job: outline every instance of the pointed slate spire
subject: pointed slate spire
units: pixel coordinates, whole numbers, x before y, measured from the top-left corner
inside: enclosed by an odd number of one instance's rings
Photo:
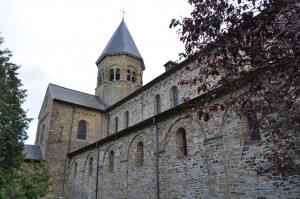
[[[118,55],[125,54],[133,57],[141,61],[142,63],[143,69],[145,69],[142,56],[139,52],[137,47],[123,19],[120,24],[108,43],[99,57],[96,62],[96,66],[97,65],[107,56],[112,55]]]

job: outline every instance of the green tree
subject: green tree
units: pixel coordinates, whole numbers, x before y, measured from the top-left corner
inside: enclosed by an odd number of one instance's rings
[[[48,169],[43,162],[32,162],[24,164],[23,164],[18,173],[18,177],[14,183],[19,185],[17,192],[18,198],[27,198],[29,199],[41,197],[46,195],[50,186],[50,173]]]
[[[24,141],[28,138],[26,131],[29,125],[30,119],[26,117],[26,111],[23,110],[21,106],[26,97],[26,90],[21,88],[22,84],[17,72],[19,66],[10,62],[11,53],[8,49],[2,50],[0,48],[0,199],[23,198],[31,198],[34,196],[26,197],[28,194],[26,188],[30,186],[35,187],[35,181],[30,179],[34,178],[40,171],[44,171],[44,182],[49,183],[49,179],[48,175],[45,171],[43,165],[40,165],[40,169],[36,165],[34,170],[26,170],[24,159],[23,150]],[[36,188],[38,195],[45,195]],[[24,180],[24,176],[30,180],[25,183]],[[3,38],[0,37],[0,46],[3,42]],[[42,184],[42,179],[40,179]]]

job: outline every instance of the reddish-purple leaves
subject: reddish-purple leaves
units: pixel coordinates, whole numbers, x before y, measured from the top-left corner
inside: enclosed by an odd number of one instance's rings
[[[229,109],[231,113],[237,113],[240,117],[247,116],[250,110],[261,116],[258,123],[264,138],[262,146],[267,148],[271,145],[276,148],[265,157],[270,166],[263,165],[258,171],[258,175],[278,175],[287,176],[296,174],[299,176],[300,170],[294,161],[295,157],[300,155],[299,136],[296,136],[299,131],[300,105],[299,99],[300,93],[300,71],[299,22],[298,13],[300,13],[299,5],[293,0],[278,0],[274,1],[256,0],[238,0],[236,4],[229,0],[215,1],[189,0],[194,9],[190,16],[179,20],[171,20],[170,28],[178,28],[178,36],[185,46],[185,52],[179,54],[180,58],[185,58],[191,61],[197,61],[204,67],[200,69],[200,73],[194,74],[195,77],[188,80],[181,80],[178,85],[194,87],[201,96],[204,92],[207,96],[206,103],[202,102],[198,104],[194,110],[198,118],[206,122],[212,119],[213,112]],[[241,84],[245,87],[244,92],[231,94],[224,102],[215,104],[209,100],[213,98],[210,90],[222,86],[222,92],[229,94]],[[208,78],[215,79],[217,84],[213,87],[205,83]],[[191,102],[190,98],[183,98],[183,102]],[[188,67],[186,72],[192,72]],[[299,173],[295,173],[298,168]],[[234,81],[235,85],[230,82]]]

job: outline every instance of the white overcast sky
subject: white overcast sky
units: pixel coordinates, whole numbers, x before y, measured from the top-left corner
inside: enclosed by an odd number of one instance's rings
[[[23,106],[28,112],[27,116],[33,119],[28,130],[29,138],[26,143],[30,144],[34,143],[39,111],[41,107],[48,83],[51,83],[88,93],[93,94],[96,84],[97,69],[95,62],[118,26],[122,19],[121,9],[125,6],[125,22],[144,60],[146,68],[143,75],[145,84],[164,72],[164,64],[170,60],[177,61],[179,52],[183,51],[183,44],[179,41],[175,29],[168,29],[171,19],[189,15],[192,9],[187,0],[0,0],[0,36],[4,38],[5,43],[0,48],[9,48],[13,53],[12,62],[21,65],[19,75],[28,95],[26,102]]]

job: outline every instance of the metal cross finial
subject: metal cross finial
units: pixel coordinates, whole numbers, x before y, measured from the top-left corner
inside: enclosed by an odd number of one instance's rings
[[[123,13],[122,18],[124,21],[124,15],[127,14],[124,10],[124,6],[122,9],[123,10],[119,10]]]

